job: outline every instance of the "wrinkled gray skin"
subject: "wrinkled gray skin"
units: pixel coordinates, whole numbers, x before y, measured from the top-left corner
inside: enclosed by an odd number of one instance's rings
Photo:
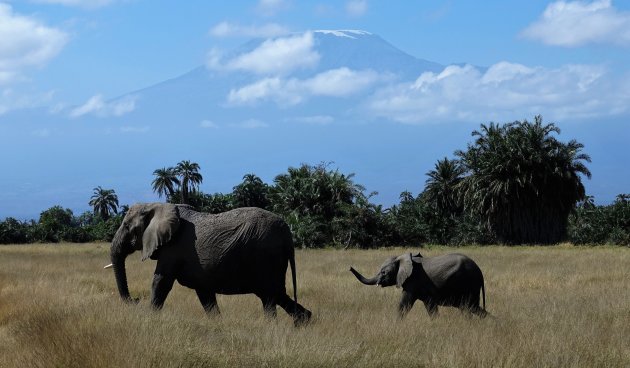
[[[396,285],[398,288],[402,288],[402,296],[398,309],[401,319],[411,309],[416,300],[421,300],[430,316],[436,316],[438,312],[438,306],[449,306],[456,307],[466,312],[475,314],[483,318],[487,315],[485,308],[485,290],[482,272],[474,261],[462,254],[450,254],[424,258],[419,254],[413,256],[409,253],[396,257],[391,257],[382,265],[380,271],[375,277],[368,279],[351,267],[350,270],[359,281],[367,285],[377,285],[384,287]],[[483,309],[480,305],[480,290],[483,295]]]
[[[111,247],[111,259],[120,296],[127,302],[138,302],[130,297],[125,270],[125,260],[127,256],[137,250],[142,252],[142,260],[149,258],[157,261],[152,284],[151,305],[157,309],[161,309],[175,281],[184,286],[194,289],[205,311],[212,314],[218,313],[216,294],[242,294],[253,293],[261,299],[265,313],[274,318],[276,314],[276,305],[280,306],[292,316],[296,324],[308,321],[312,313],[297,303],[294,249],[289,227],[279,216],[258,208],[241,208],[215,215],[193,211],[189,206],[160,203],[135,204],[130,208],[114,238]],[[294,291],[294,301],[287,296],[285,288],[285,277],[288,262],[291,266]]]

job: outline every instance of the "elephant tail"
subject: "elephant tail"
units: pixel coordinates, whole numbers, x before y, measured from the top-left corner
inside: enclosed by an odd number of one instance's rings
[[[482,283],[481,288],[482,292],[483,308],[485,311],[486,309],[485,291],[485,283],[482,278]]]
[[[291,245],[291,251],[289,257],[289,261],[291,269],[293,288],[294,296],[295,310],[297,310],[298,301],[297,300],[297,288],[296,273],[295,254],[292,243]]]

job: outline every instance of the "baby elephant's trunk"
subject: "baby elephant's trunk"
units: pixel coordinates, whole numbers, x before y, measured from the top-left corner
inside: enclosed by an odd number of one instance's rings
[[[350,270],[355,276],[359,281],[366,285],[376,285],[377,283],[377,277],[375,277],[368,279],[366,278],[353,268],[351,266]]]

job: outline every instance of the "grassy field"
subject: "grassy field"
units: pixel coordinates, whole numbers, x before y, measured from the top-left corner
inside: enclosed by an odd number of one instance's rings
[[[364,251],[318,250],[297,251],[299,301],[314,312],[313,322],[304,328],[294,328],[291,319],[280,309],[278,320],[271,321],[264,318],[259,300],[252,296],[219,296],[221,316],[206,317],[192,290],[176,285],[161,312],[152,312],[148,306],[149,288],[155,262],[140,262],[138,253],[129,257],[127,264],[131,294],[143,298],[137,306],[124,305],[118,298],[112,271],[101,268],[108,263],[108,244],[83,245],[0,246],[0,367],[208,367],[221,366],[346,367],[396,367],[400,366],[453,367],[630,367],[630,249],[607,247],[498,247],[432,248],[421,251],[426,256],[458,251],[467,254],[479,264],[485,276],[487,308],[495,318],[471,319],[451,308],[441,308],[439,317],[431,320],[421,304],[417,304],[405,320],[397,321],[396,310],[400,289],[362,286],[348,271],[350,265],[371,276],[386,257],[415,249],[388,249]]]

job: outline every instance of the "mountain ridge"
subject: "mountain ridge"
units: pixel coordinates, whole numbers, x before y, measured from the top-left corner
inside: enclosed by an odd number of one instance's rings
[[[416,78],[423,72],[428,71],[437,73],[444,69],[445,65],[413,56],[397,48],[376,34],[361,30],[315,30],[310,32],[315,34],[317,51],[324,55],[320,61],[318,67],[303,73],[296,73],[302,78],[322,71],[338,69],[343,67],[355,70],[372,70],[382,73],[386,72],[399,73],[402,79]],[[127,96],[143,93],[166,84],[173,84],[180,80],[206,78],[210,75],[219,76],[227,74],[230,72],[212,70],[204,65],[200,65],[179,75],[107,100],[115,101]],[[228,60],[253,50],[270,39],[262,38],[255,38],[235,48],[225,55]],[[359,37],[340,36],[339,33],[350,32]],[[290,34],[295,37],[304,33],[304,32]],[[376,58],[379,62],[375,65]],[[330,55],[336,55],[332,59]]]

